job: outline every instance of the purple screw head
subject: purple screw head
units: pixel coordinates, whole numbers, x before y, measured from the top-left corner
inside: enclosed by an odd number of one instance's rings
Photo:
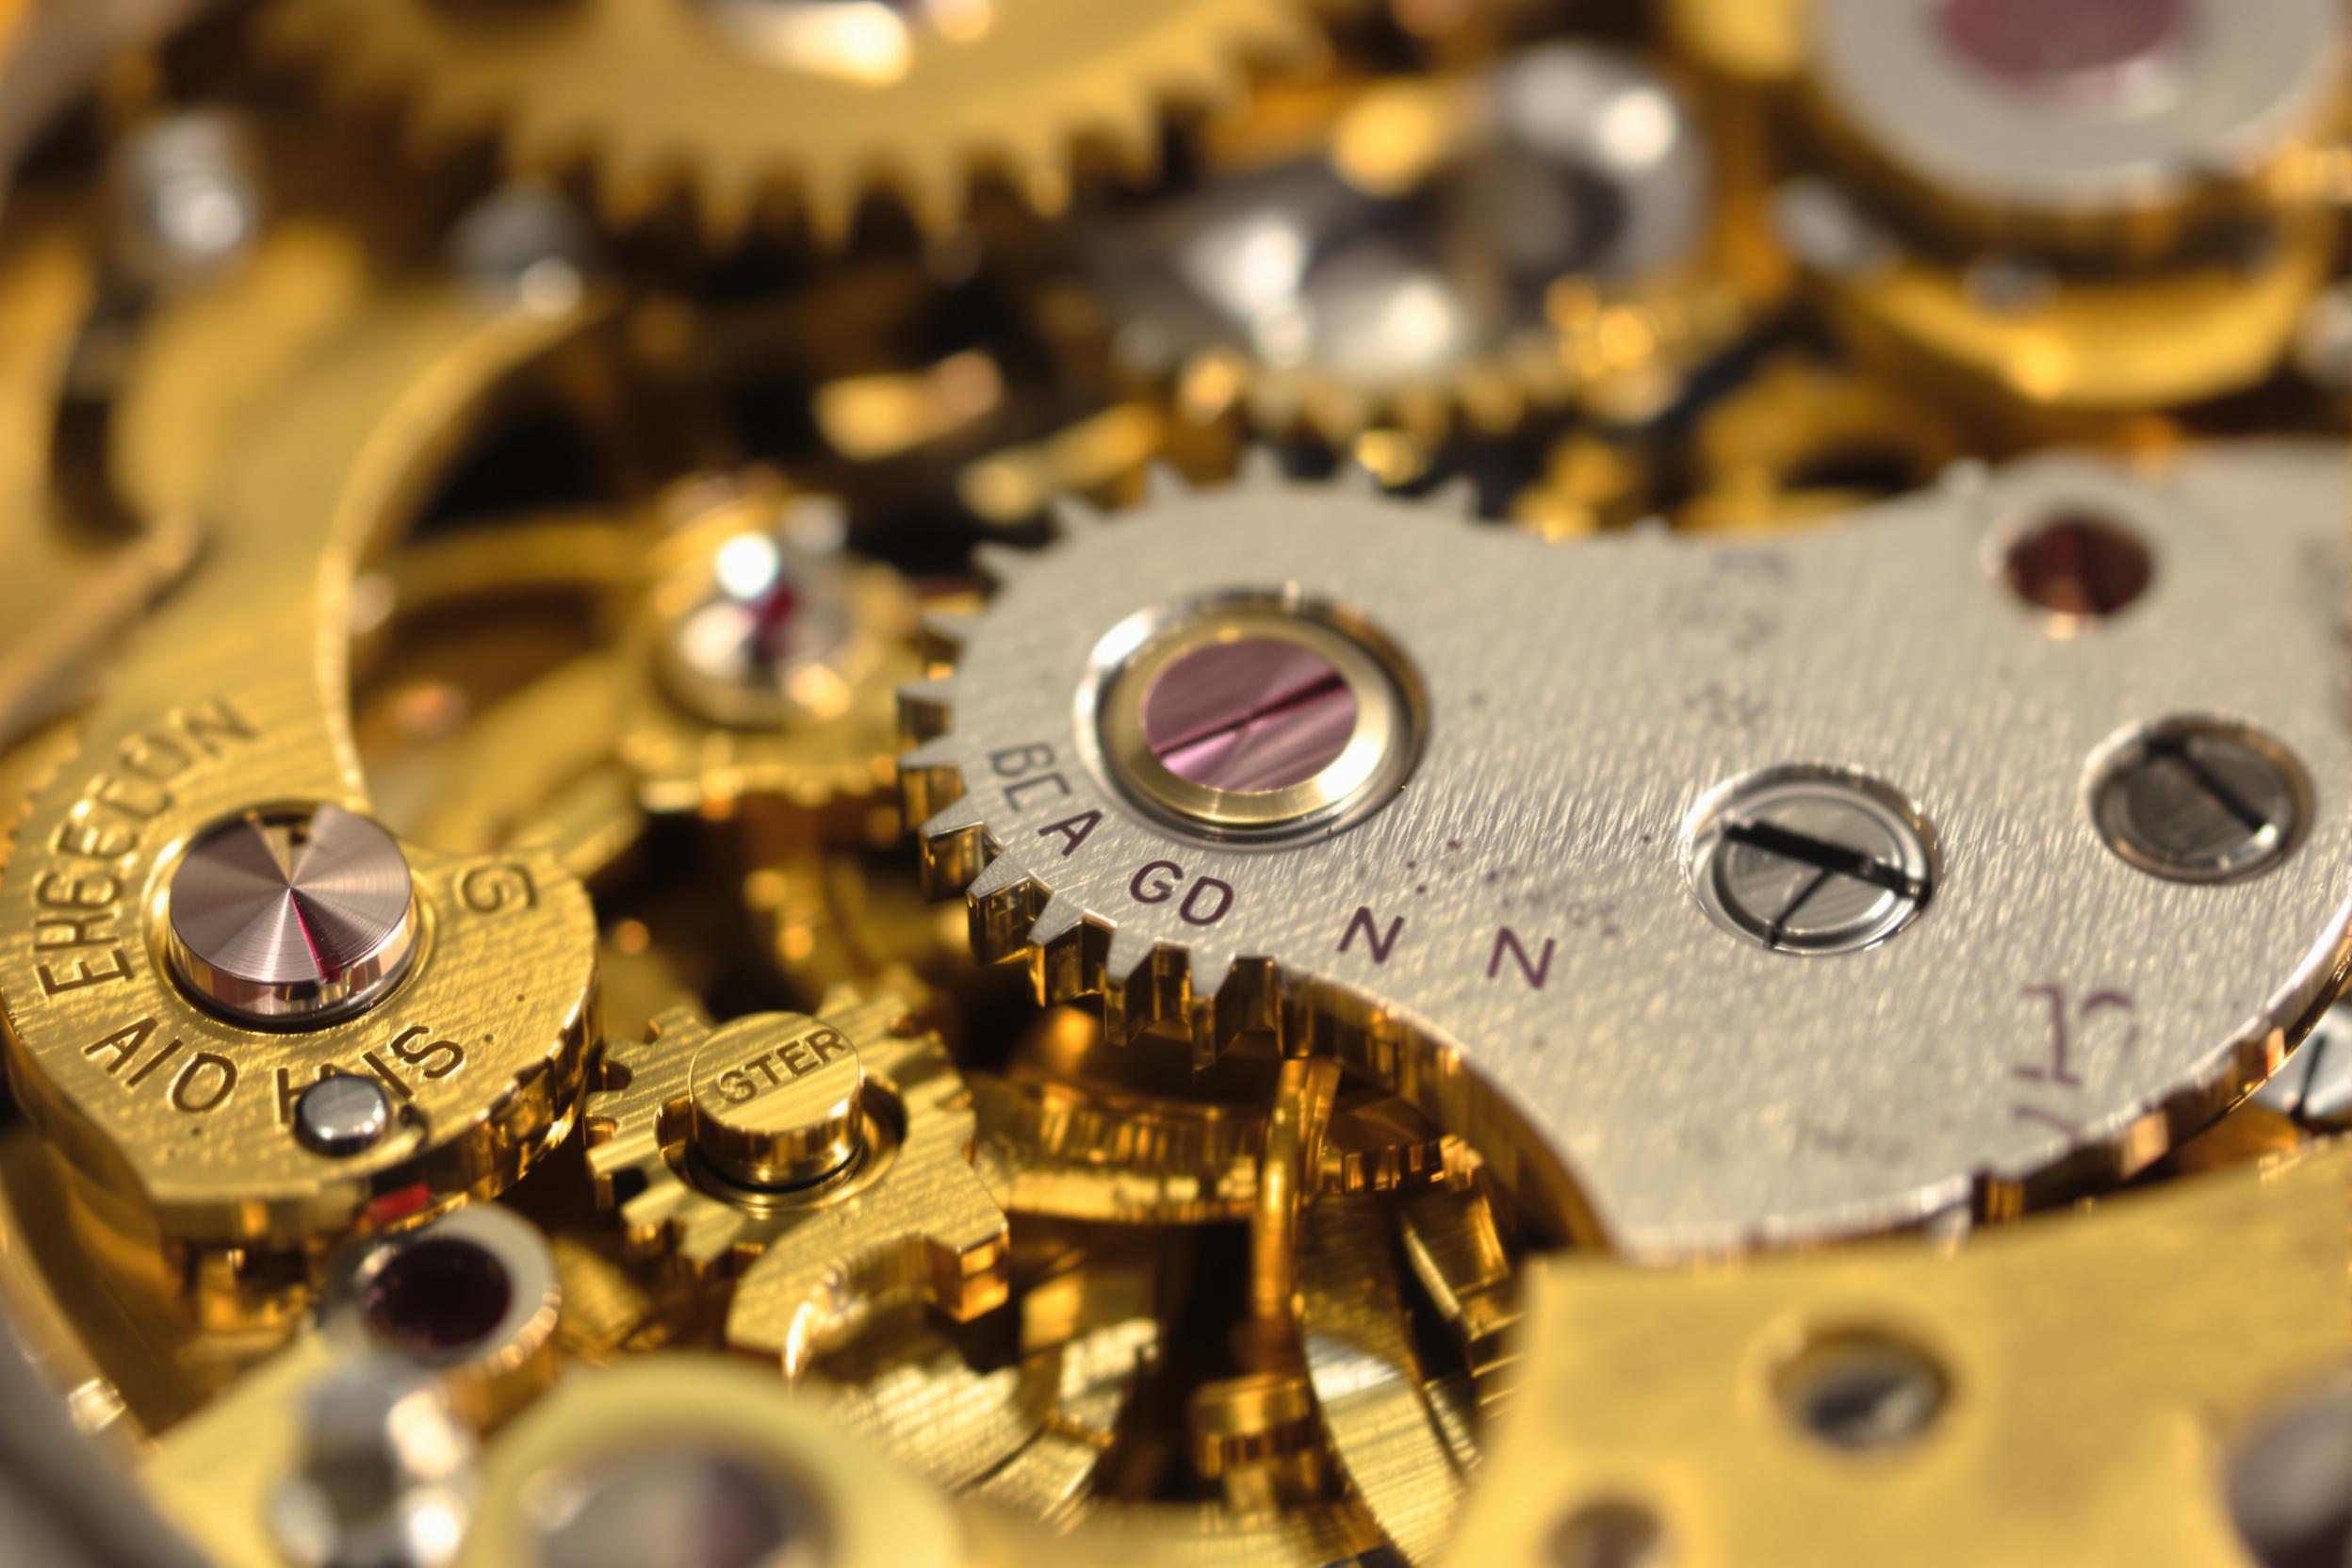
[[[1354,694],[1332,663],[1306,648],[1275,639],[1250,638],[1210,645],[1182,656],[1160,674],[1146,695],[1142,714],[1146,741],[1155,757],[1176,776],[1204,787],[1234,792],[1274,792],[1309,780],[1338,758],[1355,732],[1358,710]]]
[[[2029,90],[2062,87],[2084,77],[2136,66],[2176,47],[2192,24],[2191,0],[1945,0],[1939,10],[1944,37],[1970,62],[2013,87]]]

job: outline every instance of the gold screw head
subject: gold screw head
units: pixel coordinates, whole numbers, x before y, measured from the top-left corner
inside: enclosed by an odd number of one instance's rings
[[[764,1014],[739,1020],[713,1033],[698,1049],[688,1074],[693,1136],[702,1154],[727,1178],[756,1187],[796,1187],[818,1182],[846,1168],[863,1148],[862,1070],[854,1048],[844,1034],[817,1019],[796,1014]]]

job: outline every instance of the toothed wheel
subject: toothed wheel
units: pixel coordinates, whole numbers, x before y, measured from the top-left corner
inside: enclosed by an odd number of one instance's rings
[[[799,1375],[816,1354],[883,1303],[923,1300],[960,1321],[1002,1304],[1010,1284],[1005,1222],[971,1162],[975,1129],[969,1094],[936,1036],[896,1034],[905,1007],[841,990],[827,998],[818,1018],[757,1014],[716,1028],[685,1007],[657,1017],[645,1042],[614,1052],[619,1081],[587,1098],[588,1168],[635,1246],[653,1251],[667,1246],[695,1272],[740,1271],[726,1325],[729,1344],[780,1359],[787,1375]]]
[[[420,139],[494,132],[515,171],[556,173],[585,163],[606,215],[624,221],[647,214],[685,188],[710,237],[724,243],[759,220],[797,212],[822,238],[842,237],[870,190],[893,192],[925,227],[945,228],[962,215],[973,173],[994,172],[1043,210],[1067,200],[1072,151],[1082,138],[1102,138],[1132,170],[1156,157],[1159,111],[1171,100],[1217,103],[1236,93],[1249,57],[1298,57],[1315,47],[1315,33],[1299,0],[923,0],[921,4],[843,6],[822,0],[557,0],[534,6],[446,6],[431,0],[289,0],[275,19],[283,45],[318,59],[330,80],[354,98],[406,98]]]
[[[1757,545],[1637,533],[1562,548],[1368,493],[1258,479],[1228,493],[1156,493],[1132,520],[1072,514],[1057,545],[983,556],[1000,586],[982,615],[935,626],[955,673],[901,694],[916,748],[901,778],[936,886],[967,890],[981,952],[1026,956],[1047,998],[1100,991],[1114,1037],[1177,1019],[1204,1055],[1245,1028],[1336,1049],[1419,1102],[1564,1223],[1653,1254],[1913,1223],[2050,1173],[2129,1172],[2261,1076],[2321,992],[2344,936],[2352,814],[2311,781],[2344,777],[2352,750],[2330,693],[2332,612],[2305,584],[2343,566],[2344,479],[2335,453],[2275,446],[2205,451],[2154,476],[2076,456],[2041,459],[1856,514],[1845,526]],[[2074,603],[2038,576],[2042,543],[2089,518],[2145,552],[2136,598]],[[2200,776],[2167,773],[2173,752],[2245,775],[2199,806]]]

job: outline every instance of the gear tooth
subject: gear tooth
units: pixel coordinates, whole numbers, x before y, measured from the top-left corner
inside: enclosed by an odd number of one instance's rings
[[[1216,991],[1213,1009],[1213,1046],[1218,1046],[1243,1033],[1261,1031],[1280,1037],[1284,1034],[1281,987],[1278,969],[1272,961],[1264,957],[1235,958],[1224,981]]]
[[[1067,898],[1052,900],[1032,924],[1029,936],[1029,966],[1035,992],[1041,1003],[1071,1000],[1099,988],[1101,959],[1108,945],[1108,928],[1087,919],[1076,901]]]
[[[920,822],[937,815],[965,793],[959,767],[948,754],[951,746],[945,736],[901,757],[896,764],[903,815],[906,821]]]
[[[498,134],[497,109],[464,96],[417,96],[406,104],[400,127],[400,155],[412,162],[431,162],[448,157],[460,149],[482,144]],[[508,144],[501,148],[501,155],[511,169],[518,160],[513,151],[511,127]],[[384,89],[369,95],[382,96]]]
[[[979,615],[967,612],[934,612],[923,614],[921,624],[926,653],[936,660],[943,660],[969,645],[981,624]]]
[[[1029,941],[1041,946],[1060,942],[1082,929],[1086,922],[1086,906],[1077,899],[1068,894],[1055,894],[1049,899],[1037,915],[1029,933]]]
[[[1349,460],[1341,463],[1335,469],[1331,477],[1332,485],[1344,495],[1377,498],[1382,493],[1378,478],[1370,469],[1360,463]]]
[[[1105,525],[1107,519],[1102,513],[1081,498],[1064,494],[1054,497],[1049,503],[1049,516],[1058,535],[1066,537]]]
[[[1222,989],[1233,972],[1236,960],[1233,954],[1219,952],[1204,952],[1197,950],[1188,956],[1187,969],[1189,988],[1194,1000],[1204,1003],[1210,1001]]]
[[[940,735],[932,738],[904,753],[895,760],[902,776],[907,773],[937,769],[954,769],[957,767],[956,746],[951,737]]]
[[[1000,587],[1016,579],[1031,559],[1030,553],[1016,547],[996,543],[986,543],[974,547],[969,554],[976,574],[990,586]]]
[[[920,830],[926,839],[946,839],[968,829],[977,829],[983,826],[985,814],[978,799],[968,794],[959,796],[920,825]]]
[[[1160,165],[1161,141],[1157,132],[1161,100],[1168,95],[1155,92],[1124,99],[1105,99],[1096,104],[1087,127],[1110,155],[1122,177],[1139,186],[1155,178]]]
[[[811,172],[804,177],[799,189],[802,215],[817,243],[827,249],[839,248],[848,240],[856,223],[859,198],[857,190],[836,180]]]
[[[609,148],[591,162],[591,186],[595,204],[608,225],[617,229],[632,228],[647,220],[677,188],[649,157],[631,156]]]
[[[1186,956],[1182,951],[1159,947],[1140,932],[1129,929],[1111,932],[1103,960],[1101,990],[1106,1036],[1118,1043],[1128,1043],[1152,1023],[1182,1013]]]
[[[1292,379],[1277,375],[1270,376],[1260,374],[1247,384],[1244,396],[1249,418],[1258,428],[1270,431],[1287,431],[1306,420],[1306,414],[1300,389]]]
[[[1041,886],[1008,857],[1000,855],[973,878],[966,891],[970,902],[969,923],[974,952],[988,962],[1020,954],[1029,942],[1037,915],[1047,898]]]
[[[662,1039],[689,1037],[699,1032],[706,1033],[711,1028],[710,1022],[698,1007],[688,1004],[663,1009],[647,1021],[645,1032],[645,1041],[649,1044]]]
[[[1147,466],[1145,479],[1147,503],[1159,504],[1182,500],[1191,494],[1191,489],[1178,471],[1167,463],[1155,461]]]
[[[974,900],[988,899],[1005,892],[1029,880],[1027,873],[1008,856],[1000,855],[967,887],[967,896]]]
[[[1476,481],[1465,475],[1453,477],[1433,488],[1425,498],[1428,504],[1441,511],[1465,517],[1476,517],[1478,514],[1478,492]]]
[[[1196,54],[1162,59],[1154,72],[1152,95],[1162,103],[1190,106],[1214,117],[1233,111],[1246,96],[1247,75],[1237,61],[1212,55]]]
[[[1270,445],[1253,444],[1245,449],[1240,466],[1240,476],[1243,482],[1251,485],[1277,486],[1286,483],[1288,479],[1280,455]]]
[[[1136,927],[1125,926],[1113,930],[1103,962],[1106,988],[1129,988],[1140,983],[1148,985],[1148,976],[1142,972],[1153,960],[1156,949],[1153,939]]]
[[[1072,203],[1073,181],[1070,169],[1038,152],[1021,164],[1017,185],[1032,210],[1047,217],[1057,218],[1067,213]]]
[[[953,680],[944,677],[934,677],[903,685],[896,691],[902,731],[916,742],[929,741],[945,733],[953,705]]]
[[[932,836],[918,836],[919,862],[923,888],[927,897],[939,900],[961,892],[987,864],[993,851],[984,828],[973,826]],[[953,810],[953,807],[935,815],[943,818]]]
[[[944,236],[958,227],[965,219],[970,180],[961,171],[946,161],[925,161],[904,168],[889,184],[922,233]]]

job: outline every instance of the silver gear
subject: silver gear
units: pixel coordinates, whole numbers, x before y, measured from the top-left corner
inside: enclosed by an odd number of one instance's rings
[[[1231,492],[1189,496],[1165,482],[1132,521],[1069,512],[1060,542],[1037,554],[990,549],[982,564],[1001,583],[984,613],[934,626],[956,669],[902,694],[915,749],[901,776],[936,884],[967,890],[983,955],[1026,953],[1045,996],[1100,991],[1115,1032],[1181,1018],[1204,1054],[1242,1028],[1268,1028],[1365,1067],[1478,1146],[1505,1181],[1567,1230],[1653,1255],[1860,1233],[2131,1173],[2270,1071],[2344,971],[2352,815],[2331,783],[2352,774],[2338,681],[2347,479],[2332,448],[2249,444],[2191,452],[2156,470],[2065,454],[1980,470],[1805,536],[1720,544],[1644,532],[1555,547],[1364,490],[1284,484],[1262,472]],[[1367,813],[1276,842],[1222,841],[1148,810],[1113,776],[1098,715],[1117,665],[1173,615],[1239,596],[1312,607],[1394,647],[1422,737],[1410,774]],[[1862,951],[1801,956],[1724,930],[1694,896],[1695,833],[1724,783],[1769,769],[1878,779],[1920,830],[1940,880],[1912,923]],[[2317,781],[2276,870],[2222,885],[2152,876],[2103,844],[2088,793],[2092,768],[2152,721],[2225,714],[2278,740]],[[2096,624],[2040,612],[2002,581],[2003,547],[2038,517],[2111,518],[2152,553],[2155,576],[2136,603]],[[1837,899],[1868,916],[1873,890],[1835,876]]]

